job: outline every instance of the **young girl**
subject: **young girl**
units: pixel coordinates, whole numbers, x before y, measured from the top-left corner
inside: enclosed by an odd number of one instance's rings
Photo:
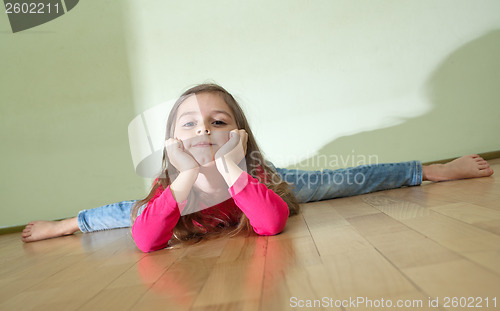
[[[251,230],[262,235],[273,235],[282,231],[289,216],[298,213],[298,204],[308,202],[362,194],[381,190],[418,185],[424,180],[437,181],[490,176],[493,172],[486,161],[477,155],[465,156],[448,163],[424,166],[418,161],[386,164],[377,164],[337,170],[309,171],[276,168],[262,156],[242,110],[231,94],[221,87],[213,84],[203,84],[192,88],[183,93],[172,109],[167,122],[166,143],[162,166],[163,173],[155,180],[148,196],[142,200],[123,201],[80,212],[77,217],[58,221],[40,221],[30,222],[23,231],[22,238],[25,243],[74,233],[79,230],[87,232],[132,226],[133,238],[139,248],[146,252],[161,249],[174,244],[227,234],[232,235],[245,230]]]
[[[298,204],[284,182],[265,164],[243,113],[232,97],[226,92],[207,92],[207,86],[199,86],[182,95],[173,108],[167,122],[166,145],[166,153],[163,158],[163,171],[166,175],[159,177],[147,198],[136,203],[132,209],[132,232],[134,240],[140,249],[147,252],[164,248],[170,243],[182,242],[223,233],[233,234],[250,227],[259,235],[273,235],[282,231],[290,212],[294,213],[298,208]],[[243,160],[249,169],[250,174],[244,171],[239,165]],[[146,204],[145,209],[140,213],[139,208]]]

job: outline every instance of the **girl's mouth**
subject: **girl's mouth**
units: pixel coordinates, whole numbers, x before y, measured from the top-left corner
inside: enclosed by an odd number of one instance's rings
[[[195,147],[210,147],[214,145],[208,142],[200,142],[192,146]]]

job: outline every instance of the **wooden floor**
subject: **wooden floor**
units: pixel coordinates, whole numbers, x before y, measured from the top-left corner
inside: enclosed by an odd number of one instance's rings
[[[496,310],[500,300],[500,177],[494,176],[487,178],[439,183],[380,192],[361,196],[304,204],[301,215],[290,218],[285,231],[277,236],[221,239],[190,247],[144,254],[135,247],[128,229],[76,235],[27,244],[21,243],[20,234],[0,235],[0,310],[318,310]],[[500,158],[490,162],[499,175],[500,171]],[[385,308],[390,302],[394,308]],[[407,304],[398,308],[397,303]]]

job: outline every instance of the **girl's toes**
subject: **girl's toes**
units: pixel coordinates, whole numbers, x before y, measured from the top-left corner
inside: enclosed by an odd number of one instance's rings
[[[488,168],[481,169],[479,170],[479,174],[482,178],[483,177],[489,176],[493,174],[493,170],[491,168],[487,167]]]
[[[489,168],[489,167],[488,163],[480,163],[482,164],[478,164],[478,168],[481,169],[485,169]]]

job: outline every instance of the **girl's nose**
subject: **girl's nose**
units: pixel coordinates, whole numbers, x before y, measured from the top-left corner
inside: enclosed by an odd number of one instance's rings
[[[210,135],[210,130],[206,129],[202,130],[203,129],[198,129],[196,132],[197,135]]]

